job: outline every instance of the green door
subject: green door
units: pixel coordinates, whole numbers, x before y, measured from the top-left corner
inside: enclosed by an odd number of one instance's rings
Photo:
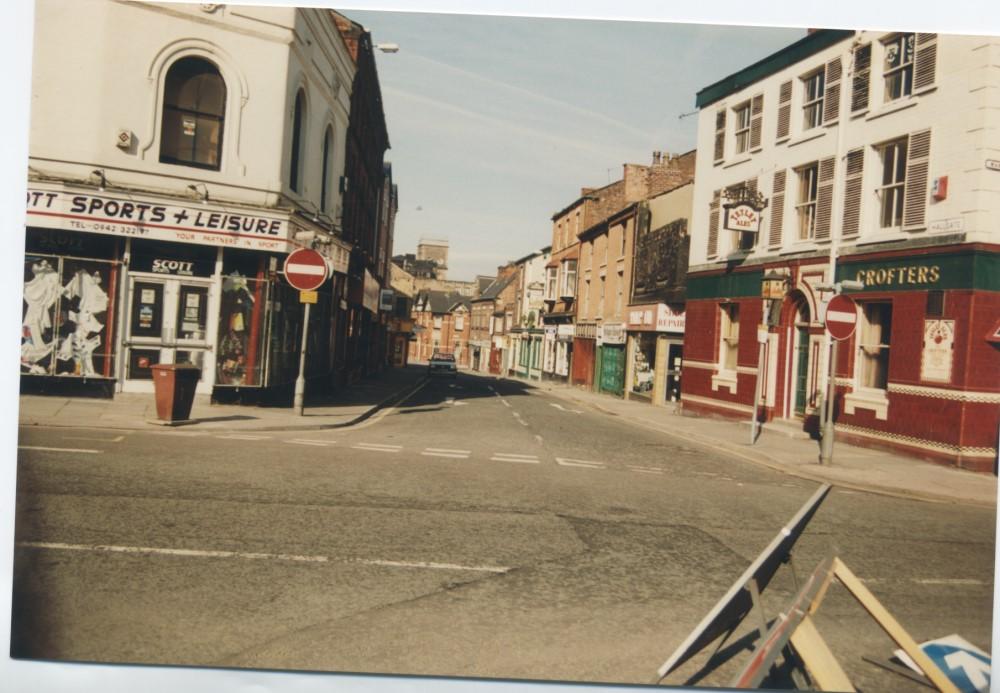
[[[621,396],[623,392],[625,368],[625,347],[601,345],[601,361],[600,390]]]
[[[800,415],[804,416],[807,397],[808,365],[809,355],[809,338],[808,329],[804,327],[797,327],[797,364],[795,380],[795,412]]]

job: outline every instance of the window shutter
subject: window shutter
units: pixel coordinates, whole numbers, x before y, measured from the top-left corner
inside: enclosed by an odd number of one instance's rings
[[[841,87],[842,65],[839,57],[827,63],[826,67],[823,124],[830,124],[834,123],[838,120],[839,114]]]
[[[933,86],[935,81],[937,46],[937,34],[919,33],[916,36],[916,48],[914,60],[914,78],[913,89],[915,93]]]
[[[725,134],[726,126],[726,109],[722,108],[717,111],[716,116],[716,127],[714,147],[714,162],[718,163],[722,161],[724,157]]]
[[[910,134],[908,143],[907,156],[907,167],[905,181],[903,216],[903,230],[910,230],[924,228],[926,224],[926,218],[929,161],[931,134],[930,129]]]
[[[830,238],[835,162],[835,158],[832,157],[819,161],[817,201],[815,232],[815,239],[826,239]]]
[[[869,105],[869,88],[871,65],[871,44],[869,43],[858,47],[854,52],[854,75],[852,85],[851,112],[855,113],[867,110]]]
[[[778,141],[789,137],[790,131],[791,98],[792,96],[792,81],[787,81],[780,86],[777,130],[776,137]]]
[[[751,107],[750,140],[750,148],[755,149],[761,146],[762,125],[763,115],[763,94],[759,94],[753,97]]]
[[[776,246],[780,246],[782,233],[785,189],[786,185],[786,170],[782,169],[774,173],[771,207],[769,238],[769,243],[772,247]]]
[[[861,148],[848,152],[846,159],[846,171],[842,237],[852,237],[858,235],[860,228],[860,218],[862,191],[862,179],[864,159],[864,149]]]
[[[720,190],[714,191],[712,200],[710,206],[708,240],[708,258],[715,257],[718,252],[719,211],[720,201]]]

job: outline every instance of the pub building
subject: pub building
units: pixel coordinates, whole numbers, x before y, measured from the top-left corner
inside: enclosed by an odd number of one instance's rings
[[[833,350],[834,421],[837,438],[981,472],[995,472],[1000,411],[1000,230],[995,223],[1000,213],[1000,164],[981,148],[982,128],[953,114],[982,110],[986,38],[898,32],[818,30],[780,51],[700,91],[696,180],[692,216],[681,402],[685,411],[749,420],[758,403],[762,420],[817,435]],[[838,289],[856,302],[856,329],[848,338],[834,343],[825,331],[825,308]]]

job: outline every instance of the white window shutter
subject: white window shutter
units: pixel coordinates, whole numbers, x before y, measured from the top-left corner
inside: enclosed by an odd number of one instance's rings
[[[839,116],[842,70],[842,64],[839,57],[827,63],[826,67],[825,84],[823,124],[830,124],[834,123],[838,120]]]
[[[776,138],[777,142],[788,138],[790,134],[790,122],[792,89],[793,85],[792,81],[788,81],[781,84],[779,92],[779,103],[777,125]]]
[[[830,157],[819,162],[815,233],[815,239],[829,239],[831,230],[831,215],[832,211],[835,161],[835,157]]]
[[[712,200],[710,206],[707,252],[709,258],[715,257],[718,253],[719,212],[720,202],[720,190],[714,191]]]
[[[720,108],[716,114],[716,128],[714,146],[714,162],[719,163],[724,159],[725,147],[726,115],[726,108]]]
[[[864,147],[847,152],[846,160],[844,206],[842,226],[842,237],[856,237],[860,230],[860,220],[864,158]]]
[[[787,171],[783,169],[774,173],[771,204],[770,209],[769,243],[773,248],[781,245],[782,235],[784,204]]]
[[[930,158],[931,132],[929,129],[910,134],[908,144],[903,210],[903,230],[918,230],[926,227],[926,211],[928,203],[929,162]]]
[[[937,35],[929,33],[917,33],[916,38],[916,48],[914,60],[914,76],[913,89],[915,93],[925,90],[934,86],[936,77]]]
[[[855,49],[854,54],[854,74],[852,82],[851,113],[865,112],[869,106],[870,75],[871,69],[871,44],[867,43]]]
[[[764,99],[763,94],[758,94],[753,97],[751,104],[750,143],[750,149],[756,149],[761,147],[762,126],[763,116],[763,105]]]

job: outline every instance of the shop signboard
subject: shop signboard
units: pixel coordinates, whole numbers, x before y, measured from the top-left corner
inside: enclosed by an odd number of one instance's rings
[[[569,324],[558,324],[556,334],[557,341],[567,342],[572,341],[575,335],[575,325],[571,323]]]
[[[924,320],[924,337],[921,358],[921,380],[949,383],[952,378],[952,371],[955,331],[955,320]]]
[[[620,345],[625,343],[626,337],[625,325],[621,323],[605,323],[598,326],[598,338],[602,344],[607,344]]]
[[[649,331],[679,333],[683,335],[685,327],[685,312],[674,311],[669,305],[662,303],[648,305],[634,306],[629,308],[627,329],[631,331]]]
[[[378,312],[379,306],[379,298],[380,286],[378,282],[370,273],[366,268],[364,274],[362,305],[364,308],[374,313]]]
[[[59,184],[34,184],[27,190],[27,225],[109,235],[256,250],[286,252],[291,249],[288,217],[254,209],[205,203],[181,204],[173,199],[131,194],[121,196],[107,192],[72,188]]]
[[[660,304],[657,309],[656,324],[656,330],[660,332],[685,333],[685,314],[683,311],[677,312],[665,304]]]

